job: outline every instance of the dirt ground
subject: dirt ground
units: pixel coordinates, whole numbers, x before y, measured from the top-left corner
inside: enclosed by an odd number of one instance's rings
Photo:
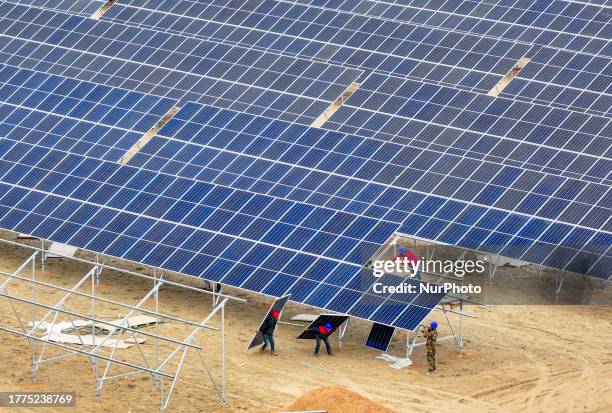
[[[229,303],[226,314],[226,372],[228,412],[281,412],[305,393],[324,386],[343,386],[395,412],[582,412],[603,413],[612,411],[612,307],[604,305],[498,305],[488,308],[469,306],[464,310],[479,317],[465,320],[466,350],[460,356],[453,341],[441,341],[438,348],[438,374],[432,377],[426,373],[424,348],[415,349],[412,366],[399,370],[389,368],[386,362],[375,357],[380,353],[362,347],[371,324],[352,319],[344,347],[340,350],[334,339],[335,356],[312,357],[313,342],[294,340],[301,330],[299,326],[281,325],[277,332],[278,358],[244,350],[268,306],[263,298],[229,289],[231,294],[247,299],[248,303]],[[153,412],[159,410],[159,393],[150,375],[140,374],[104,383],[100,402],[95,399],[95,380],[89,360],[81,355],[41,365],[37,384],[32,383],[31,348],[23,337],[0,331],[0,391],[77,391],[77,411],[102,412]],[[171,412],[224,412],[196,353],[191,350],[186,357],[186,367],[169,406]],[[160,311],[200,322],[211,308],[211,299],[201,294],[172,287],[163,287],[160,294]],[[151,282],[128,275],[105,271],[97,295],[134,304],[153,286]],[[91,268],[85,264],[66,261],[51,263],[45,272],[36,271],[37,279],[71,287]],[[0,271],[13,272],[31,253],[28,249],[0,244]],[[217,375],[219,367],[219,335],[215,332],[198,333],[197,343],[204,347],[204,355]],[[145,331],[183,339],[191,329],[169,321],[161,326],[147,327]],[[128,313],[125,308],[101,303],[96,305],[96,314],[105,319],[113,319]],[[6,299],[0,298],[1,324],[18,330],[19,326]],[[14,282],[7,287],[7,293],[21,297],[32,297],[30,283]],[[65,305],[68,310],[85,314],[91,309],[91,300],[69,299]],[[38,298],[49,304],[60,300],[62,292],[38,288]],[[402,355],[405,344],[405,333],[397,333],[389,353]],[[118,350],[118,357],[142,364],[142,358],[134,347],[128,350]],[[156,358],[154,339],[148,338],[141,348],[149,361]],[[450,332],[441,312],[435,311],[429,319],[439,321],[441,337]],[[285,320],[296,314],[315,311],[295,305],[289,305],[283,316]],[[27,320],[31,320],[31,307],[16,303],[16,308]],[[320,390],[309,405],[301,401],[300,408],[319,408]],[[47,356],[63,354],[64,350],[47,347]],[[163,344],[160,357],[167,356],[172,348]],[[112,374],[124,373],[126,368],[112,366]],[[46,408],[46,412],[64,412],[73,410]],[[39,319],[46,311],[39,308],[36,313]],[[166,393],[171,385],[166,379],[164,386]],[[3,411],[35,411],[18,408]],[[20,274],[29,278],[29,269]],[[218,317],[211,325],[219,326]]]

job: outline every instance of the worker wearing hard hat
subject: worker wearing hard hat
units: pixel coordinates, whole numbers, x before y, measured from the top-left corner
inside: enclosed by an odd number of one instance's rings
[[[438,325],[436,321],[431,322],[430,326],[425,328],[423,334],[426,339],[426,345],[425,343],[427,358],[428,370],[431,375],[437,372],[435,358],[436,348],[435,348],[438,335],[437,329]]]

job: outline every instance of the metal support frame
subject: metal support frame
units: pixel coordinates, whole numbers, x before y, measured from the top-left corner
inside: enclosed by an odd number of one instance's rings
[[[339,326],[338,331],[338,344],[339,348],[342,348],[343,346],[345,335],[349,325],[350,321],[350,316],[344,323]]]
[[[63,257],[69,260],[88,263],[93,267],[75,284],[69,288],[36,279],[37,256],[44,266],[44,240],[40,248],[1,239],[1,243],[13,244],[34,250],[33,254],[28,258],[12,273],[0,271],[0,276],[8,277],[0,284],[0,297],[9,302],[21,330],[0,326],[0,331],[8,332],[26,338],[32,353],[32,381],[36,382],[41,365],[54,361],[60,361],[73,356],[85,356],[91,364],[96,381],[96,398],[100,400],[102,387],[107,381],[143,373],[151,375],[160,393],[160,411],[167,411],[173,393],[179,380],[188,352],[195,352],[224,408],[227,404],[225,374],[225,305],[230,301],[246,302],[246,300],[226,295],[219,292],[202,290],[166,280],[163,273],[153,267],[152,277],[107,265],[105,259],[96,254],[93,262],[77,257]],[[161,313],[159,307],[159,291],[163,285],[172,285],[210,295],[215,306],[200,322],[187,320],[168,314]],[[96,290],[101,272],[105,268],[136,275],[153,280],[153,287],[134,305],[96,296]],[[203,347],[197,344],[195,336],[202,331],[219,332],[221,366],[219,383],[206,360]],[[80,344],[65,344],[55,341],[51,334],[40,336],[37,327],[51,319],[51,331],[61,317],[68,320]],[[192,328],[186,338],[182,340],[160,335],[158,330],[161,320],[170,320]],[[127,309],[127,314],[118,322],[111,323],[96,316],[98,303],[108,303]],[[148,314],[155,317],[154,332],[136,329],[129,326],[128,317],[138,313]],[[128,352],[118,355],[118,344],[123,333],[128,335],[140,361],[125,361]],[[66,302],[75,296],[91,301],[91,314],[84,314],[66,309]],[[50,305],[37,300],[37,287],[42,287],[64,293],[59,300]],[[7,293],[7,285],[18,282],[32,285],[32,297],[21,297]],[[27,326],[22,315],[15,305],[17,303],[31,307],[31,329]],[[137,337],[150,338],[155,346],[154,356],[147,354]],[[91,333],[86,336],[74,324],[77,319],[87,321],[91,326]],[[95,335],[95,326],[109,325],[109,333],[102,337]],[[168,357],[162,359],[160,352],[160,343],[174,348]],[[63,354],[51,356],[46,355],[49,346],[68,351]],[[109,354],[103,354],[104,345],[112,337],[115,341]],[[220,328],[208,325],[215,316],[220,317]],[[120,366],[129,371],[111,373],[111,366]],[[153,299],[155,304],[155,310],[150,310],[142,306]],[[37,307],[46,311],[41,319],[37,320]],[[31,267],[31,278],[20,274]],[[170,387],[166,391],[163,380],[170,380]],[[37,342],[43,343],[38,349]]]
[[[561,275],[555,279],[555,287],[554,298],[555,302],[557,302],[567,276],[567,272],[566,271],[562,271]]]
[[[222,293],[223,289],[223,284],[219,283],[213,283],[212,286],[214,292],[218,293]],[[221,296],[213,296],[212,303],[212,308],[213,310],[218,306],[221,299]]]
[[[499,262],[501,258],[501,256],[500,255],[496,255],[496,260],[494,265],[493,262],[493,255],[489,253],[489,282],[493,282],[495,275],[495,273],[498,267]]]

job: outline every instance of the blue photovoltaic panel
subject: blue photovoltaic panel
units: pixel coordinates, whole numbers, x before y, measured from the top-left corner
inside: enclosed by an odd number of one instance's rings
[[[394,223],[406,217],[393,207],[403,193],[385,187],[417,190],[445,197],[451,197],[487,206],[494,204],[502,209],[513,210],[519,205],[550,205],[540,211],[528,211],[549,219],[551,205],[562,205],[565,212],[555,217],[565,222],[600,228],[606,221],[610,213],[607,198],[587,200],[586,195],[600,196],[608,192],[609,187],[543,173],[536,173],[491,162],[476,161],[470,162],[455,155],[443,154],[415,146],[394,144],[377,139],[345,135],[195,104],[188,104],[131,161],[132,165],[224,184],[239,189],[257,191],[323,206],[363,213],[374,218],[383,217]],[[585,219],[592,207],[598,201],[599,206]],[[517,212],[528,212],[520,207]]]
[[[281,113],[294,114],[293,118],[317,118],[362,72],[358,70],[300,59],[291,58],[237,46],[231,46],[112,23],[1,2],[0,10],[0,60],[10,64],[130,89],[140,90],[185,101],[192,100],[231,106],[241,110],[250,108],[263,114],[268,108]]]
[[[600,114],[612,117],[612,59],[604,57],[549,48],[541,48],[531,59],[525,67],[502,92],[502,96],[517,97],[524,100],[529,99],[537,103],[551,104],[589,113]]]
[[[347,321],[349,317],[340,315],[322,314],[305,329],[296,339],[316,339],[316,334],[310,328],[317,328],[324,325],[328,323],[332,324],[332,331],[330,335],[338,329],[343,323]]]
[[[12,3],[17,3],[23,5],[52,9],[60,11],[66,11],[72,13],[85,15],[89,16],[99,9],[107,0],[11,0]]]
[[[516,167],[536,170],[596,182],[609,182],[612,165],[611,157],[612,123],[608,118],[520,102],[411,81],[393,82],[371,75],[364,90],[360,89],[324,124],[325,128],[392,141],[401,144],[412,144],[425,148],[460,156],[466,156]],[[380,92],[372,93],[369,88],[375,88]]]
[[[289,299],[289,296],[284,296],[274,301],[268,312],[264,316],[264,317],[260,323],[258,328],[247,348],[249,350],[255,347],[262,345],[265,341],[262,332],[260,331],[261,327],[266,319],[272,311],[277,311],[282,317],[282,312],[286,304]]]
[[[325,10],[300,4],[267,0],[256,2],[200,2],[189,0],[128,0],[112,8],[103,18],[196,37],[244,45],[285,54],[326,61],[337,64],[422,79],[489,91],[530,49],[531,45],[420,26],[371,17],[358,16],[340,11]]]
[[[611,83],[609,59],[604,57],[487,38],[477,35],[446,31],[318,8],[269,0],[253,3],[206,4],[189,0],[129,0],[126,6],[118,5],[104,16],[108,19],[165,31],[279,52],[287,55],[318,59],[352,67],[404,77],[418,78],[429,82],[454,85],[459,88],[488,93],[507,72],[524,56],[532,59],[525,70],[529,72],[538,71],[538,76],[521,75],[523,86],[511,96],[517,99],[530,101],[536,91],[540,96],[538,103],[601,114],[610,111],[611,96],[605,92]],[[578,100],[575,95],[584,89]],[[592,105],[593,109],[583,108]]]
[[[104,125],[132,130],[144,134],[157,124],[176,104],[176,100],[97,84],[10,66],[6,66],[0,70],[0,101],[21,107],[52,113],[68,118],[77,118]]]
[[[205,190],[207,184],[186,180],[67,153],[0,139],[2,159],[0,163],[0,227],[71,245],[93,251],[274,296],[291,294],[294,301],[402,328],[408,328],[408,320],[430,311],[445,294],[381,295],[373,291],[372,286],[377,279],[371,271],[350,263],[306,253],[267,242],[257,242],[211,229],[180,218],[190,213],[199,220],[205,213],[204,203],[197,209],[199,200],[209,204],[220,197]],[[209,214],[211,224],[223,226],[237,214],[224,215],[219,207]],[[398,277],[419,291],[420,281]],[[155,194],[163,189],[165,195],[180,196],[183,201],[169,202],[172,198]]]
[[[465,177],[451,181],[406,166],[405,160],[414,161],[415,149],[403,154],[404,147],[379,140],[336,133],[195,104],[185,106],[130,163],[134,165],[247,190],[363,215],[368,218],[402,223],[401,232],[482,251],[532,259],[551,267],[578,268],[591,274],[598,257],[587,258],[580,250],[600,250],[602,240],[610,241],[605,234],[610,232],[609,186],[564,179],[551,175],[534,175],[520,169],[502,169],[496,164],[464,165],[472,175],[476,170],[483,182],[466,182]],[[562,249],[567,258],[569,244],[577,250],[569,261],[561,260],[553,250]],[[558,235],[551,238],[540,232],[525,228],[547,228]],[[435,160],[439,154],[416,156],[416,161],[425,163],[427,156]],[[450,191],[442,192],[437,190],[441,180]],[[564,219],[568,224],[555,225],[550,220]],[[566,240],[564,246],[554,246],[560,237]],[[511,191],[502,185],[511,185],[516,181],[518,186]],[[571,233],[582,234],[580,242]],[[525,247],[515,245],[524,238]],[[608,278],[607,269],[600,277]],[[426,181],[417,180],[427,174]],[[454,159],[444,159],[450,164]]]
[[[558,149],[612,159],[612,120],[607,117],[576,113],[572,111],[502,98],[409,80],[401,80],[381,75],[371,74],[343,106],[366,109],[374,112],[405,117],[443,126],[483,133],[505,139],[511,139],[518,143],[524,142],[552,150]],[[496,139],[496,143],[504,140]]]
[[[482,36],[494,36],[588,53],[612,56],[612,49],[609,42],[612,29],[609,5],[605,0],[586,1],[544,0],[531,1],[507,0],[492,2],[485,2],[473,0],[424,0],[375,1],[363,0],[308,0],[302,2],[332,9],[402,21],[470,33]]]
[[[190,224],[231,236],[238,236],[248,240],[280,246],[310,254],[359,265],[365,264],[399,227],[399,223],[383,222],[373,219],[360,218],[356,213],[338,212],[330,208],[316,207],[293,201],[286,201],[273,196],[263,196],[242,190],[233,190],[225,186],[198,181],[199,185],[194,185],[194,179],[177,179],[168,175],[159,181],[178,181],[182,189],[193,188],[196,194],[168,191],[167,185],[151,184],[143,180],[149,175],[141,172],[132,180],[144,186],[151,195],[142,199],[150,199],[150,205],[133,205],[127,197],[111,198],[120,192],[121,187],[117,185],[106,185],[96,197],[108,197],[114,206],[134,212],[155,216],[163,216],[173,221]],[[17,161],[29,150],[30,145],[5,142],[4,149],[8,158]],[[48,191],[59,195],[66,195],[61,186]],[[153,202],[151,196],[163,197],[159,202]],[[194,203],[200,199],[203,206],[196,208]],[[37,148],[36,152],[45,152],[48,148]],[[91,182],[84,186],[96,187],[97,183]],[[129,194],[137,197],[136,187]],[[83,157],[71,157],[72,163]],[[134,176],[136,170],[129,168]]]
[[[177,101],[74,80],[40,73],[4,65],[0,70],[0,136],[29,143],[42,143],[46,146],[117,162],[149,129],[155,126]]]
[[[393,337],[396,328],[376,323],[374,323],[369,333],[368,337],[366,341],[365,346],[366,347],[385,352],[387,351]],[[419,324],[416,324],[412,331]]]

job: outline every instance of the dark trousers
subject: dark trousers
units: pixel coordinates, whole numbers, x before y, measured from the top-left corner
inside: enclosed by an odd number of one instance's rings
[[[330,356],[332,352],[330,343],[329,342],[328,337],[322,334],[318,333],[316,335],[316,345],[315,349],[314,354],[318,354],[320,349],[321,341],[322,340],[324,341],[326,348],[327,352]]]
[[[269,342],[269,344],[272,352],[274,352],[275,348],[275,346],[274,339],[272,335],[263,335],[264,339],[264,343],[262,349],[263,350],[265,350]]]

